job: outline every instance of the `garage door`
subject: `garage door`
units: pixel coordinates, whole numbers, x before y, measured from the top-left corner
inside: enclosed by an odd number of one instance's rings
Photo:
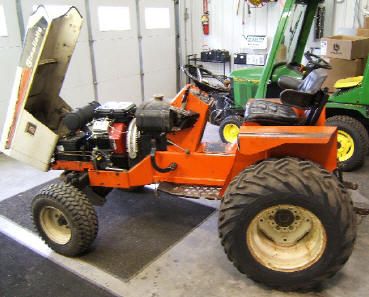
[[[141,0],[139,2],[142,43],[142,54],[144,90],[144,94],[145,100],[149,99],[155,94],[162,94],[167,98],[171,98],[176,94],[177,68],[176,64],[175,23],[175,18],[174,1],[170,0]]]
[[[93,46],[96,69],[96,79],[98,96],[100,102],[113,101],[131,101],[137,103],[142,102],[138,38],[137,22],[136,5],[135,0],[94,0],[89,2],[90,6],[92,36],[94,41]]]
[[[140,0],[138,5],[137,0],[93,0],[89,1],[77,0],[44,0],[43,2],[47,10],[55,14],[65,12],[68,6],[75,5],[79,10],[84,18],[84,23],[78,43],[70,65],[61,94],[73,107],[78,107],[97,98],[100,102],[115,101],[131,101],[139,104],[144,99],[149,99],[155,94],[162,94],[167,98],[173,97],[176,93],[177,74],[176,57],[175,15],[174,0]],[[22,0],[21,5],[25,24],[38,2]],[[84,3],[88,3],[87,8]]]
[[[20,38],[18,23],[16,18],[9,17],[16,14],[16,6],[14,1],[0,1],[0,70],[0,135],[2,130],[3,124],[8,106],[8,102],[11,94],[11,90],[14,78],[16,68],[21,50],[21,36]]]

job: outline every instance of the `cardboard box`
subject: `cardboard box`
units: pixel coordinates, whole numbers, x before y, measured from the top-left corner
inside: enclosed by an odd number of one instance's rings
[[[337,58],[342,59],[351,60],[368,57],[369,47],[369,38],[360,36],[336,35],[338,36],[333,36],[322,39],[321,44],[321,54],[328,57],[333,58]]]
[[[329,92],[335,92],[336,90],[334,86],[337,80],[346,78],[359,76],[363,74],[365,66],[366,59],[360,59],[350,60],[326,58],[327,62],[328,60],[332,67],[332,69],[328,71],[328,77],[323,86],[323,88],[327,87],[329,90]]]
[[[357,36],[368,37],[369,37],[369,29],[364,28],[360,28],[358,29],[357,30]]]

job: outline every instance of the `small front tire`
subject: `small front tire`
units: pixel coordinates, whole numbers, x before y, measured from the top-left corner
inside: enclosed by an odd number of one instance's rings
[[[86,196],[81,191],[69,184],[52,184],[41,190],[39,194],[35,196],[32,202],[32,218],[35,227],[41,237],[49,247],[58,253],[67,256],[72,257],[80,255],[86,252],[96,237],[98,229],[98,224],[96,212]]]

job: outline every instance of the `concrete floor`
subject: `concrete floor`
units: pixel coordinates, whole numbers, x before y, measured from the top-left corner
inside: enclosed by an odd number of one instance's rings
[[[84,264],[77,259],[71,259],[60,256],[51,251],[35,236],[25,229],[0,216],[0,231],[68,270],[86,279],[118,296],[160,297],[189,296],[233,296],[271,296],[280,297],[284,296],[355,297],[369,297],[369,218],[364,218],[359,228],[358,239],[353,256],[339,274],[325,284],[323,290],[319,292],[301,294],[297,293],[284,293],[268,289],[255,283],[239,273],[227,259],[219,242],[217,230],[217,212],[196,229],[153,262],[131,280],[125,282],[98,269]],[[60,173],[56,172],[41,173],[25,165],[0,155],[0,173],[2,177],[0,181],[0,200],[6,198],[52,179]],[[355,195],[362,199],[369,196],[369,184],[367,180],[369,173],[369,158],[365,167],[354,173],[346,174],[347,178],[360,184],[360,189]],[[218,202],[197,201],[197,202],[219,206]]]

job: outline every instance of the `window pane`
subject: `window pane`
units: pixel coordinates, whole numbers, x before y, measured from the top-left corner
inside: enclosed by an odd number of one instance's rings
[[[131,29],[130,16],[129,7],[106,6],[98,6],[98,11],[99,31],[116,31],[129,30]]]
[[[0,5],[0,35],[1,37],[5,37],[8,36],[7,28],[6,24],[5,13],[3,5]]]
[[[146,29],[165,29],[170,28],[170,15],[169,8],[145,8],[145,23]]]

